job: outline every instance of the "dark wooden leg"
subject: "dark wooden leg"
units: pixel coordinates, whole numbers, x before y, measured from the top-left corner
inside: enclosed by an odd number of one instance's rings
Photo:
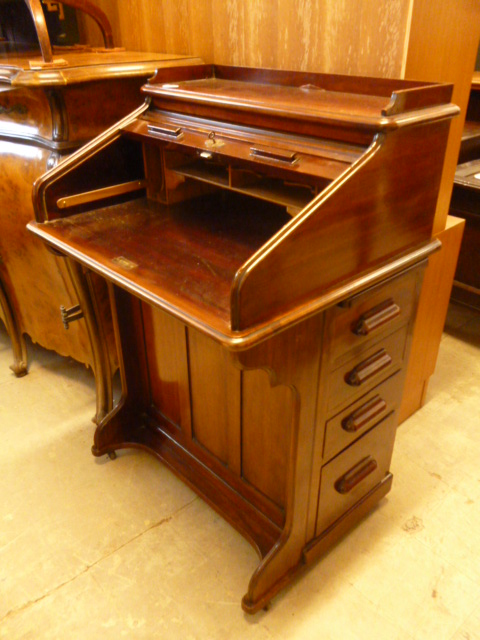
[[[101,321],[95,311],[93,296],[88,279],[80,265],[73,260],[65,258],[68,271],[71,278],[80,307],[83,313],[92,350],[94,371],[96,384],[96,413],[94,421],[98,425],[111,410],[113,402],[112,375],[106,343],[103,336]]]
[[[5,287],[0,279],[0,305],[5,322],[7,331],[11,340],[13,353],[14,362],[10,367],[17,377],[21,377],[27,374],[27,355],[26,344],[14,311],[13,307],[8,299]]]

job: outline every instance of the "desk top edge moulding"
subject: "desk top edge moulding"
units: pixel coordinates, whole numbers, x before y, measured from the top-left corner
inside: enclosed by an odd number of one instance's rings
[[[74,308],[78,302],[63,265],[26,231],[26,224],[33,216],[31,189],[35,179],[141,104],[140,86],[160,68],[164,66],[201,63],[197,57],[172,54],[126,51],[114,46],[110,25],[105,15],[89,0],[69,0],[61,4],[49,3],[67,19],[67,9],[80,11],[92,17],[102,30],[105,46],[92,48],[87,44],[69,44],[59,46],[50,35],[46,17],[51,18],[50,11],[38,0],[8,0],[0,5],[0,165],[2,169],[2,187],[0,194],[0,314],[12,342],[14,361],[12,368],[17,376],[25,375],[28,367],[25,333],[35,342],[64,356],[69,356],[95,369],[95,364],[84,322],[71,323],[68,333],[64,328],[59,307]],[[113,370],[117,367],[112,338],[106,356]],[[99,291],[100,305],[104,295]],[[57,21],[63,29],[62,18]],[[104,325],[108,333],[108,319]]]
[[[363,517],[390,489],[392,478],[389,468],[419,293],[428,256],[439,248],[431,233],[450,121],[459,111],[450,101],[452,85],[208,65],[182,66],[161,70],[141,89],[146,103],[37,180],[34,187],[35,220],[27,226],[64,260],[82,306],[91,339],[101,348],[103,312],[93,301],[89,279],[93,273],[107,282],[122,384],[121,400],[98,421],[92,451],[98,456],[129,447],[145,449],[157,456],[250,541],[261,557],[241,604],[246,612],[256,612]]]

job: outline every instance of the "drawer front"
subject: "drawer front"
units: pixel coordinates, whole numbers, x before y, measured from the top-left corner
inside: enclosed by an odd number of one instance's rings
[[[317,521],[316,535],[320,535],[324,530],[355,504],[381,481],[388,472],[390,464],[396,429],[396,413],[392,412],[383,421],[322,468]]]
[[[346,302],[346,306],[338,306],[333,310],[331,344],[331,360],[333,364],[351,349],[361,349],[367,345],[368,341],[378,339],[385,334],[391,333],[407,323],[410,318],[415,298],[416,272],[412,271],[383,285],[370,290],[353,298]]]
[[[326,429],[323,459],[326,462],[350,445],[389,414],[397,408],[401,395],[401,390],[402,377],[397,373],[392,376],[363,396],[356,402],[345,409],[327,422]]]
[[[329,414],[356,400],[402,367],[408,326],[407,325],[398,331],[375,344],[355,357],[349,360],[329,374],[328,394],[329,392],[328,410]]]

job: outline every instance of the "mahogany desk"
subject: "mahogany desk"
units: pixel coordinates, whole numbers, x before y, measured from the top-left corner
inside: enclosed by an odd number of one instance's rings
[[[405,368],[423,270],[428,256],[439,244],[431,241],[431,230],[450,119],[459,110],[450,104],[451,86],[255,69],[200,66],[163,71],[143,89],[146,104],[35,183],[36,221],[28,227],[66,259],[96,348],[101,350],[102,316],[89,299],[91,274],[98,274],[107,280],[119,352],[123,394],[119,403],[97,426],[92,453],[98,456],[126,447],[143,448],[156,455],[247,537],[262,557],[243,600],[244,610],[255,613],[301,570],[334,543],[390,489],[392,478],[389,470]]]

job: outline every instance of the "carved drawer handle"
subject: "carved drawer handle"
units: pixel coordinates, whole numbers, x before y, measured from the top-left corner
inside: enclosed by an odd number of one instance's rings
[[[344,418],[341,423],[343,429],[348,432],[356,432],[370,422],[387,408],[387,404],[378,394],[371,399],[356,410]]]
[[[367,456],[336,481],[334,486],[337,492],[341,494],[345,494],[349,492],[363,480],[378,468],[377,462],[371,456]]]
[[[363,384],[372,377],[382,370],[389,366],[393,362],[391,357],[383,348],[369,358],[359,364],[345,376],[345,381],[352,386],[359,386]]]
[[[401,314],[401,308],[391,299],[389,299],[368,311],[360,317],[352,327],[352,331],[355,335],[362,336],[369,335],[372,331],[389,322]]]

